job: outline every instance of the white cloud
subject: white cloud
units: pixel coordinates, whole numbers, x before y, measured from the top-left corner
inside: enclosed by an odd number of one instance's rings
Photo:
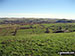
[[[61,18],[70,19],[75,19],[75,18],[74,14],[36,14],[26,13],[28,14],[22,13],[9,13],[5,14],[0,14],[0,17],[24,17],[31,18],[29,17],[40,18],[56,18],[63,19]]]

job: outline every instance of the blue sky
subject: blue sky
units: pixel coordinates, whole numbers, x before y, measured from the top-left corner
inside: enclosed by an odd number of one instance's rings
[[[74,14],[75,16],[75,0],[0,0],[0,17],[42,17],[55,18],[63,18],[74,19],[75,18]]]

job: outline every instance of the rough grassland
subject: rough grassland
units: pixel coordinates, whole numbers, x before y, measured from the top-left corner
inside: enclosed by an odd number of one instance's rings
[[[24,34],[24,32],[18,32],[16,36],[0,36],[0,56],[59,56],[58,52],[63,51],[75,51],[75,32],[67,33],[51,33],[45,34],[47,33],[33,34]],[[68,56],[70,56],[69,54]]]

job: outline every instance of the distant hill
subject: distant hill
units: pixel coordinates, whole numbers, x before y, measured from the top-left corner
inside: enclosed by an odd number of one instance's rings
[[[0,18],[0,24],[11,23],[75,23],[75,20],[71,20],[63,19],[58,19],[46,18]]]

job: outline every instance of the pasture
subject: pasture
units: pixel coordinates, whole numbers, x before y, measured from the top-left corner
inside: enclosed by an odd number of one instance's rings
[[[65,52],[69,51],[71,52],[75,51],[75,31],[74,33],[75,29],[75,23],[52,23],[50,24],[37,24],[25,25],[21,25],[13,24],[15,25],[8,24],[4,24],[0,25],[0,56],[61,56],[57,53],[60,52]],[[73,55],[65,55],[68,56],[75,56]]]

